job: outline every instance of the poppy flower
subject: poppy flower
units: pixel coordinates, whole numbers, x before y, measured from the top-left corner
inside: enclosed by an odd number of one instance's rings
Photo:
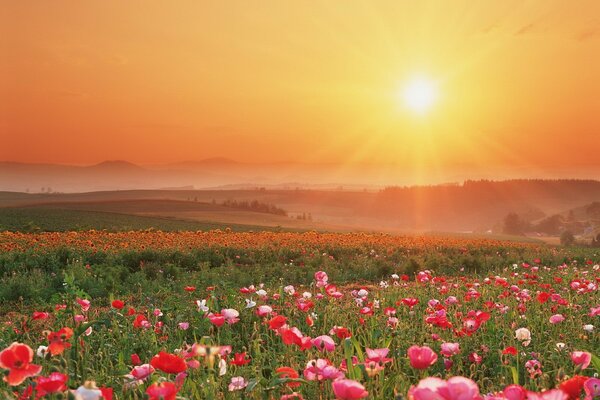
[[[299,378],[299,375],[297,371],[292,368],[288,367],[278,367],[275,372],[279,375],[280,378],[288,378],[295,379]],[[286,385],[291,388],[294,388],[299,386],[302,384],[299,382],[287,382]]]
[[[575,351],[570,354],[571,359],[575,365],[581,369],[585,369],[590,365],[592,357],[591,353],[582,351]]]
[[[176,386],[173,382],[161,382],[157,383],[154,383],[146,389],[146,393],[149,397],[149,400],[175,400],[178,390]]]
[[[67,341],[72,337],[73,333],[72,329],[68,327],[65,327],[56,332],[50,332],[47,337],[49,342],[48,350],[52,356],[59,355],[63,353],[65,349],[70,348],[71,344]]]
[[[112,307],[119,310],[123,309],[125,304],[124,303],[123,301],[119,300],[113,300],[111,304]]]
[[[161,351],[159,354],[153,357],[150,362],[151,366],[162,371],[166,373],[171,373],[176,374],[185,371],[187,368],[187,366],[184,359],[176,355]]]
[[[16,342],[14,342],[7,348],[0,352],[0,368],[8,369],[9,373],[3,379],[11,386],[15,386],[21,384],[26,378],[34,376],[40,373],[43,367],[30,363],[33,359],[33,350],[28,345]]]
[[[578,400],[584,387],[584,385],[589,378],[585,376],[576,375],[571,378],[560,383],[559,385],[559,389],[566,393],[570,400]]]
[[[348,379],[340,379],[332,382],[332,387],[337,400],[356,400],[364,398],[368,396],[368,393],[365,389],[363,385],[356,381]]]
[[[207,316],[211,324],[215,325],[217,327],[221,327],[226,321],[226,319],[222,314],[218,313],[211,313]]]
[[[49,313],[48,312],[44,312],[34,311],[32,317],[33,320],[43,320],[48,318],[49,317]]]
[[[251,359],[250,358],[246,358],[246,352],[241,352],[243,353],[235,353],[232,361],[230,361],[230,364],[238,366],[242,366],[247,364],[250,363]]]
[[[52,372],[48,377],[40,376],[36,379],[36,384],[37,398],[42,397],[48,394],[56,393],[60,393],[66,391],[67,389],[66,383],[68,379],[67,375],[57,372]]]
[[[277,315],[268,321],[269,328],[272,330],[277,330],[284,326],[287,322],[287,318],[281,315]]]
[[[414,345],[408,349],[407,353],[411,366],[416,369],[426,369],[433,365],[437,361],[438,357],[436,353],[430,348],[426,346],[421,347]]]
[[[145,315],[141,314],[138,314],[133,322],[133,326],[136,328],[149,328],[150,326],[150,324]]]

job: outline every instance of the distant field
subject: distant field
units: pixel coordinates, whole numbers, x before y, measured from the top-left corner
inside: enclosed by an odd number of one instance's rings
[[[165,231],[188,231],[209,230],[230,228],[235,231],[266,230],[274,230],[275,228],[256,225],[250,225],[212,222],[190,221],[165,217],[156,217],[122,214],[113,212],[67,209],[38,206],[38,207],[0,208],[0,231],[55,231],[88,230],[92,229],[99,230],[120,231],[154,229]]]

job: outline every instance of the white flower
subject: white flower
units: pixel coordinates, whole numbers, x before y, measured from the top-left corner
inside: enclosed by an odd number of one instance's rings
[[[289,295],[293,295],[295,294],[295,290],[294,286],[290,285],[286,286],[283,289],[285,293]]]
[[[380,284],[379,284],[381,288],[385,288],[384,289],[389,287],[389,283],[386,281],[381,281]]]
[[[207,303],[206,299],[202,299],[204,300],[198,300],[197,299],[196,304],[198,307],[199,311],[206,313],[209,311],[209,307],[205,304]]]
[[[365,289],[360,289],[357,294],[360,297],[365,297],[370,293]]]
[[[265,297],[267,294],[267,292],[263,289],[261,289],[256,291],[256,294],[261,297]]]
[[[77,400],[99,400],[102,396],[101,390],[96,387],[95,382],[91,381],[87,381],[77,389],[72,392]]]
[[[400,278],[399,275],[394,273],[394,274],[391,275],[391,278],[395,280],[398,280]]]
[[[38,357],[43,358],[45,357],[48,351],[48,347],[46,346],[40,345],[37,349],[36,354]]]
[[[219,376],[222,376],[226,374],[227,372],[227,363],[222,357],[219,362]]]
[[[524,346],[528,346],[531,340],[531,332],[526,328],[520,328],[515,331],[515,336],[517,340],[521,341]]]
[[[591,332],[589,333],[593,332],[594,328],[594,325],[590,324],[587,324],[583,326],[583,329],[587,332]]]
[[[566,344],[561,342],[557,343],[556,342],[556,346],[558,350],[563,350],[561,349],[565,348]]]
[[[304,292],[302,295],[303,298],[308,299],[312,297],[312,294],[309,292]]]
[[[246,304],[246,308],[251,308],[255,307],[257,303],[251,299],[245,299]]]

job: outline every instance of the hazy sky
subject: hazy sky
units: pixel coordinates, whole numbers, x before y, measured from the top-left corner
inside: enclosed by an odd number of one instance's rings
[[[600,1],[372,1],[123,1],[2,1],[0,13],[0,160],[86,164],[113,158],[148,164],[222,156],[242,161],[270,162],[282,160],[345,163],[364,161],[441,169],[522,165],[535,167],[599,165],[600,148]],[[411,111],[402,100],[403,89],[418,77],[435,85],[438,100],[424,114]]]

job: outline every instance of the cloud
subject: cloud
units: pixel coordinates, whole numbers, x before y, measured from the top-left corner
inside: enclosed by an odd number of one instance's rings
[[[517,36],[528,34],[532,32],[536,26],[536,24],[532,22],[526,25],[525,25],[515,32],[514,35]]]
[[[575,40],[582,42],[590,40],[598,36],[600,36],[600,27],[591,27],[579,33],[575,36]]]

